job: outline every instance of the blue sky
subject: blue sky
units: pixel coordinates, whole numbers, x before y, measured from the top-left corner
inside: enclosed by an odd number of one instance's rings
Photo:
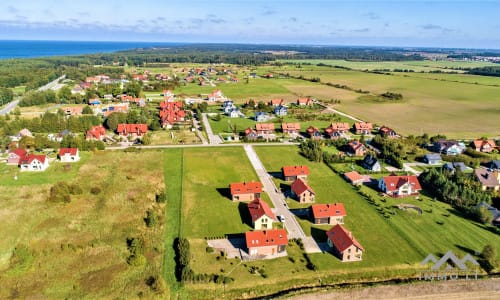
[[[484,48],[500,49],[500,1],[409,1],[405,0],[395,1],[355,0],[347,1],[325,0],[321,1],[277,0],[230,1],[220,0],[135,1],[95,0],[76,1],[54,0],[34,1],[18,0],[5,2],[0,8],[0,39],[81,40],[116,41],[193,42],[299,44],[342,45],[409,46]]]

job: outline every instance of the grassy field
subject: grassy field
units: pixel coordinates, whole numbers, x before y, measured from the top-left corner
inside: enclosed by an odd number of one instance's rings
[[[143,153],[101,152],[84,155],[83,165],[74,168],[62,178],[48,172],[43,180],[32,178],[38,184],[26,185],[0,185],[0,218],[2,219],[0,249],[0,298],[46,298],[51,299],[74,298],[126,298],[140,295],[151,298],[157,295],[144,281],[151,276],[161,278],[163,246],[162,241],[164,227],[159,226],[151,228],[146,227],[143,219],[148,209],[155,207],[155,193],[164,186],[162,165],[163,159],[162,152],[141,152]],[[82,194],[71,196],[71,202],[66,204],[47,202],[50,187],[59,180],[78,184],[82,190]],[[144,251],[147,263],[139,266],[129,266],[125,260],[129,254],[126,237],[141,237],[145,240]],[[15,247],[27,249],[19,254],[17,262],[11,258]]]

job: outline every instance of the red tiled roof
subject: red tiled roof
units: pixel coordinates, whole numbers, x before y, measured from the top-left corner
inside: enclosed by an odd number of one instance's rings
[[[349,180],[352,182],[362,181],[364,180],[363,176],[362,176],[356,171],[352,171],[350,172],[344,173],[344,176]]]
[[[248,207],[250,215],[251,215],[252,221],[255,221],[265,215],[274,220],[276,220],[276,218],[268,204],[259,198],[258,198],[253,201],[249,203],[248,202]]]
[[[259,182],[255,182],[251,182],[235,183],[231,183],[230,186],[231,195],[245,194],[254,193],[261,193],[262,191],[262,184]]]
[[[356,130],[372,130],[373,128],[373,127],[372,123],[360,122],[356,122],[354,125]]]
[[[24,157],[26,155],[27,151],[25,149],[21,148],[17,148],[17,149],[9,151],[9,153],[13,153],[17,155],[20,158]]]
[[[147,132],[147,124],[118,124],[117,131],[118,133],[123,134],[135,133],[139,134],[143,134]]]
[[[101,136],[106,134],[106,130],[105,129],[102,125],[97,125],[99,126],[94,126],[89,130],[86,133],[86,137],[87,139],[92,138],[101,139]]]
[[[283,174],[285,177],[303,175],[309,175],[309,170],[308,166],[283,166],[282,169]]]
[[[476,149],[478,148],[482,148],[487,145],[488,145],[492,148],[496,148],[497,147],[495,141],[493,140],[486,140],[478,139],[473,141],[473,144]]]
[[[35,161],[35,159],[41,162],[42,163],[44,163],[46,158],[46,155],[42,155],[28,154],[30,155],[26,155],[21,158],[19,164],[31,164],[34,159]]]
[[[310,98],[298,98],[297,102],[300,104],[307,104],[311,103],[312,99]]]
[[[271,230],[255,231],[245,232],[245,237],[247,248],[261,247],[270,246],[287,245],[288,241],[287,234],[285,229],[269,229]]]
[[[67,154],[71,155],[72,156],[76,156],[78,151],[78,148],[60,148],[59,151],[59,156],[63,156]]]
[[[281,126],[283,130],[298,130],[296,131],[300,130],[300,124],[298,123],[282,123]]]
[[[256,125],[256,129],[257,131],[266,130],[266,131],[268,130],[272,130],[276,129],[274,127],[274,123],[257,123]]]
[[[318,132],[319,131],[318,128],[311,126],[307,128],[307,132],[310,134],[314,132]]]
[[[331,123],[329,127],[327,129],[326,127],[326,132],[330,133],[336,131],[348,131],[350,127],[348,123],[342,123],[339,122],[335,123]]]
[[[392,192],[396,191],[403,185],[409,182],[413,187],[411,188],[414,190],[420,190],[422,189],[420,184],[416,175],[403,176],[391,175],[383,177],[386,187],[386,191],[388,192]]]
[[[342,252],[348,248],[353,245],[362,250],[364,250],[357,240],[353,237],[351,232],[347,230],[341,225],[337,224],[328,231],[327,230],[327,234],[328,238],[339,252]]]
[[[299,178],[292,183],[291,186],[292,191],[297,195],[299,195],[303,193],[308,190],[309,191],[313,194],[315,194],[314,190],[309,186],[306,182]]]
[[[356,151],[358,149],[365,146],[364,145],[364,144],[356,140],[354,140],[350,142],[349,141],[348,146],[353,149],[352,150]]]
[[[272,99],[270,102],[271,105],[280,105],[284,104],[284,99]]]
[[[343,203],[335,203],[333,204],[315,204],[311,206],[311,208],[314,218],[321,218],[335,216],[346,216],[346,214],[345,209]]]
[[[246,128],[244,132],[245,136],[247,136],[251,134],[255,134],[256,135],[257,133],[254,129],[250,128]]]
[[[384,126],[382,126],[379,130],[381,133],[385,134],[389,134],[390,132],[394,132],[394,130],[388,127]]]

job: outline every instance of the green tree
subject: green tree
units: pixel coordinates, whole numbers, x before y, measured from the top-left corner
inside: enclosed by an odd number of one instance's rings
[[[125,123],[127,119],[127,114],[119,112],[115,112],[111,114],[110,114],[105,121],[105,125],[111,130],[115,131],[117,129],[118,125],[118,124]]]
[[[63,102],[66,103],[70,102],[72,94],[70,88],[66,85],[59,89],[59,90],[57,94],[57,99],[58,97],[59,102]]]
[[[93,111],[90,106],[87,105],[86,107],[85,105],[82,111],[83,114],[93,114]]]
[[[484,247],[481,253],[481,262],[483,266],[487,272],[491,272],[497,266],[498,262],[496,259],[497,256],[495,247],[493,245],[489,244],[485,246]]]
[[[0,87],[0,106],[12,101],[14,96],[12,90],[7,88]]]

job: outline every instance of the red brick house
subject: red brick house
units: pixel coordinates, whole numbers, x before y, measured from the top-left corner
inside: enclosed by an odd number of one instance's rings
[[[283,133],[283,134],[288,135],[298,135],[300,132],[300,124],[298,123],[282,123],[281,126]]]
[[[320,140],[322,137],[322,135],[318,128],[311,126],[309,127],[308,127],[306,131],[310,137],[311,139],[316,140]]]
[[[489,153],[493,151],[494,149],[498,148],[496,145],[495,141],[491,139],[490,140],[476,139],[471,144],[472,148],[479,152]]]
[[[332,139],[337,139],[345,135],[349,132],[350,127],[348,123],[344,123],[339,122],[335,123],[331,123],[331,125],[325,129],[326,134]]]
[[[232,199],[232,201],[252,201],[260,197],[261,192],[262,194],[262,185],[260,182],[256,182],[252,181],[253,182],[231,183],[229,187]]]
[[[397,136],[396,132],[392,129],[388,127],[384,126],[382,126],[381,128],[380,126],[379,132],[382,136],[392,138],[396,138]]]
[[[299,179],[295,180],[291,185],[291,191],[292,193],[300,203],[310,203],[315,201],[315,193],[313,189],[303,180],[299,178]]]
[[[274,129],[275,131],[274,124],[275,123],[258,123],[254,126],[256,126],[256,130],[258,135],[261,135],[274,134]]]
[[[25,149],[21,148],[17,148],[17,149],[9,151],[7,159],[7,164],[14,165],[19,165],[19,161],[27,154],[27,151]]]
[[[360,142],[356,140],[352,140],[354,141],[349,142],[347,148],[348,146],[348,153],[349,153],[354,156],[362,156],[366,155],[367,151],[367,150],[363,143]]]
[[[393,197],[401,197],[413,195],[418,195],[422,189],[420,184],[416,175],[401,176],[395,175],[392,175],[383,177],[379,180],[378,185],[379,189],[385,193]]]
[[[309,170],[308,166],[285,166],[283,167],[282,168],[282,175],[284,180],[287,181],[294,181],[298,179],[299,178],[306,181],[309,174]]]
[[[343,262],[358,261],[362,261],[362,254],[364,250],[360,243],[355,239],[351,232],[346,229],[341,225],[337,224],[328,231],[327,232],[327,241],[328,245],[332,248],[334,254]]]
[[[249,203],[248,206],[249,213],[251,217],[252,222],[252,226],[253,226],[255,230],[259,230],[272,229],[273,222],[276,222],[276,217],[267,203],[259,198],[256,199]]]
[[[250,256],[265,256],[279,254],[285,252],[288,241],[287,234],[285,229],[270,229],[268,230],[258,231],[254,231],[246,232],[245,237],[246,245]]]
[[[329,225],[344,224],[344,218],[346,215],[345,209],[343,203],[336,203],[332,204],[315,204],[311,206],[311,211],[312,219],[314,224],[331,224]]]
[[[147,133],[148,129],[147,124],[118,124],[117,131],[117,132],[120,136],[127,137],[134,137],[140,138],[144,136]]]
[[[99,126],[95,126],[91,127],[91,129],[86,131],[86,140],[90,140],[101,141],[103,140],[106,134],[106,129],[101,125],[97,125]]]
[[[356,122],[353,127],[355,133],[358,134],[366,134],[364,135],[371,134],[371,133],[373,129],[373,125],[372,123],[360,122]]]

